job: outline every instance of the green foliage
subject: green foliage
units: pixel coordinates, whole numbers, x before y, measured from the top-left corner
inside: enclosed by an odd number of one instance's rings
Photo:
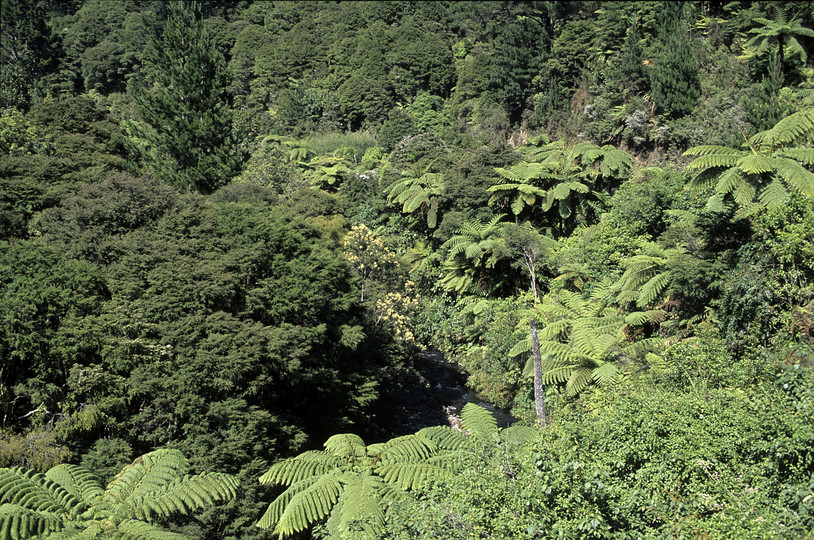
[[[191,476],[187,474],[189,466],[185,456],[176,450],[156,450],[140,457],[126,467],[104,488],[96,476],[82,467],[64,464],[51,468],[44,475],[20,468],[0,469],[0,537],[12,539],[65,531],[62,537],[103,538],[115,534],[128,538],[181,539],[188,537],[153,526],[153,522],[161,522],[174,515],[188,515],[199,509],[227,501],[235,497],[238,485],[234,476],[221,473],[207,473]]]
[[[741,150],[715,145],[696,146],[686,151],[685,155],[698,156],[687,168],[700,171],[693,181],[694,185],[701,188],[713,187],[716,193],[709,199],[708,208],[720,212],[726,208],[725,196],[730,196],[740,208],[735,217],[745,217],[764,209],[777,209],[787,203],[791,189],[808,197],[814,196],[814,174],[809,169],[814,163],[814,152],[805,144],[811,139],[814,128],[814,110],[808,109],[786,117],[769,130],[757,133],[747,140],[748,149]]]
[[[381,530],[384,523],[385,501],[405,496],[404,492],[422,487],[431,479],[446,478],[449,474],[439,453],[439,446],[424,434],[439,436],[435,431],[394,438],[384,443],[366,446],[359,436],[352,434],[336,434],[326,441],[324,451],[310,451],[275,464],[260,478],[260,482],[289,486],[269,507],[258,523],[260,528],[271,528],[281,537],[290,536],[328,518],[325,526],[332,535],[349,531],[352,526],[361,523],[367,531],[374,533]]]
[[[790,57],[799,56],[802,63],[806,63],[807,57],[805,49],[798,39],[805,37],[814,38],[814,30],[803,26],[799,17],[789,19],[784,9],[777,6],[774,19],[760,18],[755,18],[753,22],[762,25],[752,29],[747,33],[756,34],[746,44],[751,50],[744,55],[747,59],[756,56],[762,56],[774,48],[779,59],[780,77],[781,82],[785,79],[786,65]]]
[[[141,123],[130,123],[132,134],[138,138],[137,145],[155,175],[182,191],[194,190],[209,194],[229,181],[238,166],[238,157],[235,153],[231,132],[231,113],[227,91],[228,78],[223,59],[214,49],[201,19],[200,4],[170,3],[169,16],[160,37],[151,41],[145,52],[146,70],[133,91]]]
[[[675,118],[687,115],[692,111],[700,95],[700,81],[698,73],[698,65],[690,45],[685,21],[682,14],[683,4],[664,2],[660,7],[663,21],[660,27],[660,38],[658,44],[658,55],[654,60],[654,66],[650,69],[651,95],[654,101],[666,117]]]
[[[441,247],[447,250],[447,256],[444,265],[445,274],[440,283],[446,288],[459,293],[468,292],[485,292],[494,286],[488,276],[488,271],[495,268],[499,261],[502,246],[501,231],[504,225],[500,220],[505,216],[499,215],[485,223],[477,220],[469,221],[462,227]]]
[[[608,306],[604,298],[607,291],[600,285],[587,300],[582,295],[565,290],[547,295],[537,308],[543,315],[546,325],[539,333],[544,385],[565,384],[566,395],[574,397],[593,384],[603,387],[617,384],[625,371],[631,371],[646,364],[644,360],[646,354],[659,345],[660,339],[634,341],[628,337],[628,327],[637,326],[646,321],[661,318],[661,313],[646,313],[641,317],[623,316],[616,310]],[[530,351],[530,339],[517,344],[510,353],[516,356]]]
[[[438,206],[440,198],[444,194],[445,186],[443,173],[431,172],[431,165],[423,169],[415,166],[402,172],[404,180],[393,185],[388,190],[388,202],[402,204],[402,213],[412,213],[419,210],[429,229],[434,229],[438,222]]]

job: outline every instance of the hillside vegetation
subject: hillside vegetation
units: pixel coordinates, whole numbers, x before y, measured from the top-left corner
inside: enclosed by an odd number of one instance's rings
[[[97,0],[2,0],[0,44],[0,540],[32,537],[258,539],[270,538],[387,539],[597,538],[811,538],[814,522],[814,82],[814,7],[811,2],[329,2]],[[428,399],[414,362],[426,350],[440,351],[465,372],[469,388],[519,420],[509,428],[473,404],[462,410],[463,431],[406,418],[404,399]]]

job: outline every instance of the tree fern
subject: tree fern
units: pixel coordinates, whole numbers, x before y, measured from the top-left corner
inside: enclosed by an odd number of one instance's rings
[[[186,460],[180,452],[173,450],[159,450],[141,456],[115,477],[106,490],[102,489],[97,477],[82,467],[64,464],[56,466],[43,475],[22,469],[0,469],[0,539],[13,538],[27,538],[35,534],[53,533],[47,537],[94,538],[103,532],[99,523],[105,523],[105,534],[121,538],[167,540],[186,538],[181,535],[165,531],[147,522],[177,514],[185,514],[234,498],[238,486],[236,477],[220,473],[209,473],[193,476],[178,476],[189,469]]]
[[[498,430],[497,422],[493,414],[486,409],[473,403],[467,403],[463,408],[461,412],[461,427],[476,437],[481,438],[489,438],[497,434]]]
[[[326,520],[328,529],[347,532],[351,523],[359,522],[374,530],[381,527],[380,510],[382,504],[396,493],[419,488],[432,479],[440,479],[449,474],[448,468],[433,459],[438,456],[439,446],[433,439],[419,433],[395,438],[383,443],[365,446],[361,438],[353,434],[336,434],[326,441],[324,451],[311,451],[275,464],[260,479],[261,483],[291,485],[268,508],[257,524],[260,528],[271,528],[282,538],[304,530],[317,522]],[[441,440],[452,440],[436,432],[426,432]]]
[[[758,133],[747,139],[745,149],[735,149],[713,145],[702,145],[691,148],[683,155],[698,156],[687,168],[698,172],[692,183],[696,188],[703,189],[713,186],[717,196],[730,197],[740,208],[736,218],[745,218],[762,209],[778,208],[788,202],[791,189],[809,197],[814,196],[814,175],[809,169],[814,163],[814,150],[807,146],[814,138],[814,109],[808,109],[791,115],[781,120],[771,129]],[[722,207],[717,201],[715,207]]]
[[[602,386],[615,384],[629,364],[641,360],[650,349],[644,350],[628,340],[624,331],[627,326],[660,319],[664,314],[659,310],[650,310],[628,318],[607,304],[609,293],[614,288],[603,284],[588,299],[575,292],[565,290],[546,296],[537,308],[546,324],[538,333],[540,350],[542,355],[543,385],[564,385],[567,396],[575,396],[593,383]],[[525,340],[511,349],[511,355],[527,354],[530,347],[529,340]],[[527,377],[532,374],[532,360],[529,356],[524,372]],[[640,260],[635,263],[639,269],[648,267],[647,261]],[[644,277],[634,278],[629,276],[634,283],[639,283]],[[656,342],[647,342],[650,348],[656,346]]]

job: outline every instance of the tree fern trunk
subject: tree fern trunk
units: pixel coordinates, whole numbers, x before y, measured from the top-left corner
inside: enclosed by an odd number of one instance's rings
[[[544,408],[544,396],[542,378],[542,370],[540,349],[535,320],[531,318],[529,322],[531,331],[534,368],[534,396],[536,412],[538,420],[538,424],[542,426],[546,426],[546,416]]]

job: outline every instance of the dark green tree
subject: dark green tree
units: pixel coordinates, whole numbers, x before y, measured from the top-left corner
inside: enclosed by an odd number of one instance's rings
[[[643,63],[644,55],[644,51],[642,46],[638,20],[634,20],[631,25],[628,31],[621,54],[619,55],[617,64],[611,71],[611,76],[616,84],[628,94],[634,94],[645,89],[648,82]]]
[[[53,69],[56,57],[56,48],[46,23],[47,19],[44,3],[32,0],[4,0],[0,5],[0,72],[0,107],[9,107],[14,106],[24,108],[28,106],[32,98],[37,96],[42,76]]]
[[[687,29],[682,14],[682,3],[664,2],[661,7],[657,23],[660,30],[656,45],[658,53],[654,61],[654,65],[650,73],[651,85],[651,96],[661,112],[668,117],[675,118],[685,116],[691,112],[700,95],[700,83],[698,63],[690,46]]]
[[[499,29],[499,35],[496,41],[496,49],[491,62],[490,87],[500,101],[506,106],[512,121],[518,121],[527,101],[534,92],[533,79],[538,76],[547,58],[550,47],[550,38],[547,30],[538,19],[523,16]]]
[[[141,123],[131,123],[132,135],[148,166],[157,177],[183,191],[194,190],[208,194],[227,182],[235,174],[238,164],[231,130],[232,118],[228,88],[229,81],[223,58],[215,49],[201,19],[201,8],[199,3],[171,2],[169,6],[169,15],[161,35],[150,42],[144,57],[144,77],[136,82],[133,93]]]

